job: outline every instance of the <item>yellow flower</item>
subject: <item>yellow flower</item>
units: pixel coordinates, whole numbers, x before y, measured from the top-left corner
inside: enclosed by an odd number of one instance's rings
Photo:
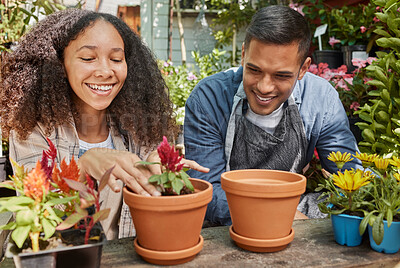
[[[353,156],[362,161],[362,164],[364,168],[371,166],[375,159],[376,159],[377,155],[378,154],[371,154],[363,153],[359,154],[357,151],[355,156],[354,154]]]
[[[400,182],[400,174],[398,173],[394,173],[393,176],[394,176],[396,180]]]
[[[351,170],[345,170],[344,173],[338,172],[338,174],[333,174],[333,178],[334,184],[344,190],[350,192],[358,190],[361,187],[370,183],[370,180],[371,174],[366,174],[361,170],[355,170],[357,171]]]
[[[377,169],[378,168],[380,170],[385,171],[387,168],[389,164],[389,159],[386,158],[386,159],[380,157],[376,157],[378,158],[375,158],[374,163]]]
[[[391,165],[396,166],[394,167],[400,168],[400,159],[398,157],[394,156],[393,157],[393,158],[389,160]]]
[[[351,159],[351,154],[346,152],[342,154],[339,150],[338,152],[331,152],[328,157],[328,160],[335,162],[339,170],[340,169],[341,169],[345,163],[350,161],[354,159],[352,157]]]

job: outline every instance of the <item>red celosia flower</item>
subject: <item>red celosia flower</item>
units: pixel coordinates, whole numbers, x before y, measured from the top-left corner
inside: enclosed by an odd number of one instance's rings
[[[174,146],[170,146],[168,142],[166,137],[164,135],[163,140],[163,141],[157,148],[158,154],[161,160],[161,164],[168,170],[172,172],[178,172],[182,170],[183,166],[183,164],[179,164],[183,157],[179,155],[179,151],[175,150]]]
[[[24,191],[25,195],[39,202],[43,199],[43,195],[46,195],[49,189],[50,184],[46,174],[45,173],[42,169],[40,162],[38,161],[35,168],[30,172],[28,174],[24,180]]]

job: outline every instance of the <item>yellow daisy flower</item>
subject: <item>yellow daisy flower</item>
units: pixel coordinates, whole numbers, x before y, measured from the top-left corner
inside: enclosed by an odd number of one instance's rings
[[[345,170],[344,173],[338,172],[338,174],[333,174],[333,180],[335,185],[346,191],[350,192],[358,190],[361,187],[370,183],[370,177],[365,175],[363,171],[359,170],[353,171],[355,170]]]
[[[396,180],[400,182],[400,174],[399,173],[396,173],[392,175],[394,176]]]
[[[377,157],[374,161],[375,166],[380,170],[385,171],[387,168],[389,164],[389,159],[386,158],[386,159],[379,157]]]
[[[340,169],[341,169],[345,163],[350,161],[354,159],[352,157],[351,159],[351,154],[346,152],[342,154],[339,150],[338,152],[332,152],[329,154],[327,159],[333,162],[335,162],[339,170]]]
[[[377,156],[377,154],[370,154],[364,153],[358,154],[360,153],[356,152],[356,155],[352,155],[356,158],[362,161],[363,168],[370,167],[376,158]]]
[[[389,160],[390,164],[398,168],[400,168],[400,159],[398,157],[394,156],[393,155],[392,159]]]

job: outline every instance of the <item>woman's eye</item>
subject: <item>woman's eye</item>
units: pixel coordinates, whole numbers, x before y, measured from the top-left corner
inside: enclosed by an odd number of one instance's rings
[[[251,72],[255,73],[259,73],[260,71],[257,69],[252,68],[248,68]]]
[[[81,57],[80,59],[84,61],[90,61],[94,59],[95,58],[92,58],[88,57],[90,58]]]
[[[283,80],[289,79],[293,76],[283,75],[276,75],[277,78]]]
[[[114,62],[122,62],[122,60],[120,59],[110,59]]]

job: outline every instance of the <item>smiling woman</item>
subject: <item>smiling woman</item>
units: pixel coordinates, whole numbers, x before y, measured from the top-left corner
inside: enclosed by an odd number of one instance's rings
[[[102,224],[108,239],[130,235],[121,229],[132,230],[131,226],[118,226],[129,214],[122,201],[122,184],[128,185],[134,192],[145,195],[161,195],[147,180],[151,173],[150,168],[135,167],[134,163],[144,158],[157,145],[164,135],[170,137],[174,135],[175,128],[172,110],[165,84],[152,53],[124,22],[112,15],[79,10],[69,9],[49,16],[39,23],[21,40],[16,50],[5,57],[2,63],[2,76],[0,98],[0,113],[3,133],[9,136],[10,146],[10,157],[25,168],[32,168],[48,146],[46,138],[50,138],[57,148],[57,161],[78,159],[82,177],[86,173],[97,179],[107,170],[113,167],[108,187],[103,190],[101,197],[102,208],[111,208],[110,216]],[[119,220],[122,205],[122,221]]]

